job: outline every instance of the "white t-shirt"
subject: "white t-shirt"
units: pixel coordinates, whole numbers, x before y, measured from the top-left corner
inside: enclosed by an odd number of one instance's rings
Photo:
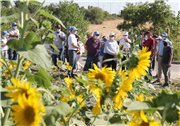
[[[68,50],[77,50],[77,48],[74,48],[72,45],[73,42],[76,46],[77,44],[77,40],[74,34],[70,33],[70,35],[68,37],[68,48],[69,46]]]
[[[5,38],[6,39],[1,38],[1,45],[3,45],[7,43],[7,39]],[[2,51],[4,51],[8,50],[8,46],[7,45],[3,47],[2,46]]]
[[[19,36],[19,30],[17,29],[13,30],[13,28],[12,28],[8,30],[9,34],[13,34],[11,35],[18,34]],[[9,41],[11,39],[18,39],[20,38],[14,37],[9,37]]]
[[[119,49],[119,47],[117,43],[118,42],[114,40],[114,41],[109,40],[107,41],[106,42],[104,48],[104,53],[106,53],[112,55],[114,54],[114,52],[118,53]]]
[[[63,41],[59,38],[59,36],[64,39],[65,39],[65,35],[64,32],[60,31],[58,34],[56,30],[55,32],[51,33],[55,35],[55,37],[56,41],[52,43],[54,44],[54,46],[55,44],[58,49],[62,49],[63,45]]]
[[[81,47],[80,54],[84,53],[85,52],[84,45],[81,41],[78,41],[79,46]]]
[[[124,38],[120,40],[119,44],[119,48],[120,48],[121,42],[124,46],[122,50],[127,49],[125,48],[130,48],[132,46],[128,43],[124,41],[126,40]],[[124,51],[122,52],[126,54],[126,52],[126,51]],[[131,42],[131,40],[129,38],[128,40]],[[127,52],[127,53],[131,53],[129,52]]]

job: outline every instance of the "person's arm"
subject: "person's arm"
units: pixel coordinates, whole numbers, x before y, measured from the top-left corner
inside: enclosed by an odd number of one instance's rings
[[[80,41],[81,37],[79,35],[77,41]]]
[[[143,41],[144,37],[144,31],[142,34],[142,37],[140,41],[140,46],[144,45]]]
[[[11,34],[8,36],[12,37],[16,37],[19,38],[19,34]]]
[[[7,46],[5,45],[7,44],[3,44],[3,45],[0,46],[2,47]]]
[[[170,65],[173,57],[173,49],[171,47],[171,49],[170,52],[171,50],[170,54],[170,58],[168,64],[168,68],[172,66]]]
[[[152,43],[151,50],[151,54],[154,50],[155,46],[155,41],[154,38]]]
[[[131,44],[131,40],[129,39],[125,39],[125,43],[126,42],[130,44]]]
[[[63,42],[65,39],[65,37],[60,37],[60,34],[59,37]]]

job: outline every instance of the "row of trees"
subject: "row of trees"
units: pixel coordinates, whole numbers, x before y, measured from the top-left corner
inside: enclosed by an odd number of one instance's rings
[[[140,33],[143,31],[150,30],[154,33],[152,34],[158,34],[164,32],[164,30],[167,32],[168,25],[167,24],[168,22],[172,22],[173,21],[172,18],[174,16],[173,12],[170,7],[171,6],[167,4],[163,1],[156,1],[152,3],[147,2],[143,3],[141,2],[133,4],[134,3],[126,3],[126,5],[122,11],[121,16],[124,20],[124,22],[123,23],[118,25],[117,28],[120,30],[127,30],[132,29],[137,32]],[[147,25],[145,25],[147,22],[152,25],[151,26],[150,29],[145,26]]]

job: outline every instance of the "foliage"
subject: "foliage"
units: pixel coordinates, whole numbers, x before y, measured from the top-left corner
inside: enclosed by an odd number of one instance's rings
[[[127,3],[125,8],[122,11],[121,16],[124,20],[124,22],[123,23],[118,25],[117,28],[120,30],[130,30],[128,29],[138,30],[138,34],[139,32],[141,34],[145,29],[145,23],[147,22],[152,23],[153,28],[152,26],[150,29],[151,30],[153,34],[159,34],[159,32],[165,32],[162,30],[167,30],[167,24],[168,20],[172,18],[173,14],[174,13],[170,10],[170,6],[168,5],[163,1],[156,1],[152,3],[145,2],[145,3],[140,2],[135,4],[131,3]]]

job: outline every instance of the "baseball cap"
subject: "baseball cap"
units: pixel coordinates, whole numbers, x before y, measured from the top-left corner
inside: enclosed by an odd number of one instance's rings
[[[128,32],[126,30],[123,35],[128,35]]]
[[[160,40],[158,39],[162,39],[162,37],[160,35],[157,39]]]
[[[147,34],[151,34],[151,32],[150,31],[146,31],[145,36]]]
[[[110,36],[114,35],[114,33],[110,33]]]
[[[72,25],[71,30],[73,30],[77,31],[78,30],[74,25],[73,27]]]
[[[61,29],[61,26],[59,25],[56,26],[57,29]]]
[[[6,31],[4,31],[3,30],[2,35],[8,35],[10,34]]]
[[[99,35],[99,32],[97,31],[94,32],[95,35]]]
[[[71,30],[71,26],[67,26],[69,27],[66,29]]]
[[[169,42],[169,41],[166,37],[163,41],[165,42]]]
[[[17,23],[15,22],[11,24],[17,26]]]
[[[142,37],[142,35],[139,35],[140,40]]]
[[[163,35],[162,36],[168,37],[167,36],[169,35],[165,32],[161,34]]]
[[[158,36],[157,35],[153,35],[153,38],[158,38]]]
[[[109,38],[105,37],[104,36],[103,40],[107,39],[106,40]]]

